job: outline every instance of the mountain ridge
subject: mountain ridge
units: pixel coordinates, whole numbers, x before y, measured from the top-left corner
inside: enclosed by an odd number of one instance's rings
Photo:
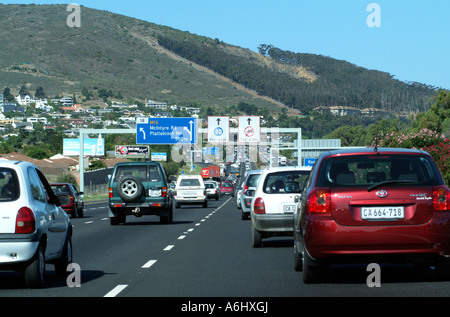
[[[311,54],[302,54],[285,51],[272,47],[266,55],[221,42],[221,41],[122,15],[81,6],[81,28],[70,28],[65,24],[68,14],[66,5],[0,5],[0,26],[3,38],[3,48],[0,52],[0,76],[3,86],[17,92],[23,84],[33,90],[42,85],[47,95],[74,94],[80,95],[83,86],[89,89],[102,88],[119,92],[127,99],[153,99],[181,105],[197,105],[219,109],[244,102],[273,110],[275,105],[292,113],[306,113],[316,106],[330,106],[335,105],[386,108],[409,112],[425,111],[429,105],[429,99],[436,93],[431,87],[417,87],[394,80],[389,74],[364,69],[353,64]],[[163,44],[164,40],[180,49],[189,47],[196,51],[182,53]],[[349,77],[353,82],[346,82]]]

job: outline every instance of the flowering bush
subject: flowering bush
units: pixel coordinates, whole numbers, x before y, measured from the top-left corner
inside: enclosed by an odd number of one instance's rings
[[[379,147],[392,147],[405,148],[420,149],[430,153],[440,169],[447,184],[450,185],[450,140],[443,135],[440,135],[434,131],[425,128],[416,133],[405,133],[398,131],[394,131],[386,135],[380,140]]]

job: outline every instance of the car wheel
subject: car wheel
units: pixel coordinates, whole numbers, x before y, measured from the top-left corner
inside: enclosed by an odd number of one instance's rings
[[[172,207],[171,205],[168,209],[168,214],[163,216],[160,216],[160,223],[163,224],[172,224],[173,222],[173,212]]]
[[[176,207],[177,209],[181,207],[182,206],[178,203],[176,203],[175,205],[175,209]]]
[[[79,218],[83,218],[84,216],[84,207],[82,206],[78,211],[78,216]]]
[[[299,253],[294,241],[294,267],[295,271],[300,272],[302,271],[302,256],[300,252]]]
[[[62,257],[55,262],[55,270],[57,275],[62,276],[68,276],[67,267],[71,262],[72,264],[72,244],[71,237],[69,236],[64,246],[61,256]]]
[[[450,280],[450,258],[448,258],[440,257],[435,267],[436,275],[439,280]]]
[[[322,265],[323,264],[316,260],[312,259],[305,248],[303,248],[302,257],[303,282],[307,284],[317,282],[321,277],[322,279],[325,275],[323,274],[324,269]]]
[[[121,197],[123,201],[129,202],[133,201],[137,199],[141,196],[143,190],[143,186],[141,182],[134,177],[130,176],[121,179],[118,184],[118,188],[117,186],[119,196]]]
[[[120,224],[120,220],[118,216],[114,216],[116,217],[110,217],[110,225],[115,226],[115,225],[119,225]]]
[[[244,220],[248,220],[248,216],[245,212],[241,211],[241,219]]]
[[[207,208],[207,204],[208,205],[206,200],[203,204],[203,208]]]
[[[261,247],[262,245],[262,236],[260,232],[252,225],[252,246],[255,248]]]
[[[25,285],[31,288],[38,288],[44,286],[45,268],[45,252],[43,246],[40,244],[32,260],[26,268],[24,273]]]

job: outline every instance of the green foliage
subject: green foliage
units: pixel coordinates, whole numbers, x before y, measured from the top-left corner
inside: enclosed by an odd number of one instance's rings
[[[69,173],[67,173],[65,174],[59,175],[56,180],[57,183],[68,183],[72,184],[77,188],[78,188],[78,184],[75,176]]]

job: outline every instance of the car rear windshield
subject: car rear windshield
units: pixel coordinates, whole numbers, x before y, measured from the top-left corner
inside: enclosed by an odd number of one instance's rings
[[[300,189],[303,188],[306,181],[310,172],[311,171],[282,171],[276,172],[269,173],[266,177],[264,181],[263,188],[263,192],[268,194],[275,193],[285,193],[300,192]],[[294,187],[296,189],[290,189]]]
[[[18,199],[20,194],[19,180],[15,171],[11,169],[7,168],[0,168],[0,202],[8,201],[12,201]]]
[[[187,179],[181,179],[180,182],[179,186],[182,187],[197,186],[201,186],[199,179],[194,178],[190,179],[189,178]]]
[[[440,185],[441,181],[435,165],[430,157],[418,155],[404,155],[382,154],[380,155],[361,155],[334,157],[325,160],[321,166],[317,186],[333,187],[344,186],[361,186],[368,187],[385,182],[393,184],[410,185]]]
[[[250,187],[256,187],[257,184],[261,174],[250,174],[248,177],[247,182],[246,180],[246,185]]]
[[[71,194],[71,193],[70,189],[68,185],[51,185],[53,192],[58,195],[59,194]]]
[[[157,182],[161,181],[161,176],[158,169],[158,165],[130,165],[128,166],[118,166],[115,174],[114,181],[117,182],[124,177],[131,176],[141,181]]]

